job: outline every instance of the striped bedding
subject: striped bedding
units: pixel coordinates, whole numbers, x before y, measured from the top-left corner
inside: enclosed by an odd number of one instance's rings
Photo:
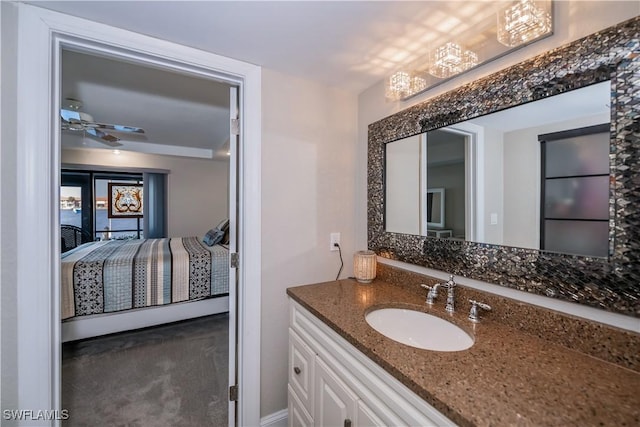
[[[105,313],[191,300],[228,293],[228,249],[219,245],[208,247],[197,237],[102,241],[84,244],[62,255],[61,275],[62,299],[62,319],[94,314]]]

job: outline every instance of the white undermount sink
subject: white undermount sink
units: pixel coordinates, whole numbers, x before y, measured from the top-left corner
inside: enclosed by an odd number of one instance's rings
[[[410,346],[429,350],[447,352],[464,350],[470,348],[474,342],[472,337],[459,327],[441,318],[425,313],[413,310],[397,308],[382,308],[370,312],[365,316],[367,323],[380,333],[393,340]]]

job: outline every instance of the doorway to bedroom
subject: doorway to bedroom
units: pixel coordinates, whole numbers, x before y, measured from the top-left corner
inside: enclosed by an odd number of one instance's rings
[[[229,306],[235,301],[236,271],[229,264],[229,254],[237,250],[237,134],[231,123],[238,109],[237,86],[221,77],[203,76],[92,51],[63,48],[61,55],[60,120],[61,125],[60,188],[62,342],[62,408],[74,409],[66,425],[90,425],[109,417],[109,423],[131,425],[141,419],[150,424],[177,425],[189,420],[212,425],[231,425],[235,418],[233,402],[229,404],[228,385],[234,383],[236,354],[235,311]],[[69,228],[80,235],[79,239],[67,237]]]

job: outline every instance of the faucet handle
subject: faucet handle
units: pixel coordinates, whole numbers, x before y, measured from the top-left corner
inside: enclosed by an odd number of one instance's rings
[[[484,310],[489,311],[492,309],[488,304],[473,300],[470,299],[469,301],[472,305],[469,314],[468,318],[471,322],[478,323],[480,320],[478,312],[478,308],[480,308]]]
[[[437,296],[437,289],[438,285],[430,286],[424,284],[419,285],[423,288],[428,290],[428,291],[425,303],[431,305],[434,303],[434,300]]]
[[[450,288],[453,287],[455,287],[457,285],[455,281],[454,280],[454,276],[450,274],[449,279],[446,283],[446,286]]]

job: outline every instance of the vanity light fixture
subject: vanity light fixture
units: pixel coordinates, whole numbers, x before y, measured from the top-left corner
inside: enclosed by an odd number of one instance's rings
[[[430,60],[429,73],[435,77],[440,78],[447,78],[472,68],[478,64],[478,57],[476,53],[465,49],[457,43],[449,42],[444,45],[439,47],[432,52]]]
[[[499,42],[506,46],[513,47],[521,45],[548,33],[552,32],[552,21],[550,12],[544,8],[544,4],[531,0],[519,0],[510,6],[498,12],[497,22],[498,28],[497,37]]]
[[[399,68],[385,82],[385,98],[390,101],[402,101],[443,83],[473,68],[503,56],[528,44],[549,36],[553,34],[553,0],[512,0],[496,2],[475,2],[479,5],[474,18],[473,25],[467,29],[449,36],[443,35],[431,41],[438,48],[430,50],[428,54],[416,58],[415,52],[411,52],[412,63],[399,64]]]
[[[359,251],[354,254],[354,275],[357,281],[361,283],[371,283],[376,276],[377,260],[375,251],[365,250],[367,251]]]

